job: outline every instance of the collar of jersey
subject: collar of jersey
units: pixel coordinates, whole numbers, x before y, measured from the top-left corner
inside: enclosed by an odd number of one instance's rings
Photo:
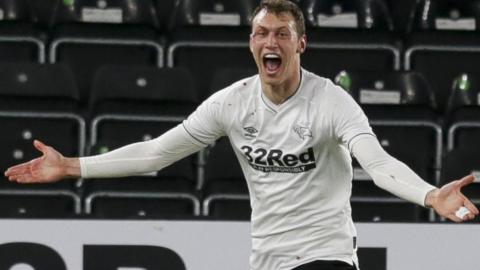
[[[259,80],[260,84],[260,92],[261,98],[266,107],[272,111],[276,113],[278,110],[290,103],[296,98],[299,94],[298,94],[302,88],[304,72],[303,68],[301,68],[300,73],[300,82],[298,87],[295,92],[282,103],[277,105],[272,102],[269,98],[264,95],[263,90],[261,86],[261,82]]]

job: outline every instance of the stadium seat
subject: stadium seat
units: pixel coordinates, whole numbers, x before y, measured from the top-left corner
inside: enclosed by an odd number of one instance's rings
[[[352,197],[351,201],[352,209],[352,217],[355,222],[426,222],[430,220],[428,210],[401,199],[389,197],[385,198],[381,197],[377,198],[369,197],[371,198],[363,197]]]
[[[34,139],[40,140],[54,147],[67,156],[82,156],[85,143],[85,122],[78,114],[78,93],[74,83],[71,71],[66,66],[29,63],[1,63],[0,68],[0,122],[3,128],[8,131],[3,134],[0,140],[0,163],[3,170],[15,164],[24,162],[41,155],[32,145]],[[69,216],[80,213],[80,200],[76,192],[75,181],[68,181],[45,185],[22,185],[9,182],[4,179],[0,184],[0,196],[1,206],[0,215],[37,216]]]
[[[251,211],[247,185],[238,161],[227,138],[221,138],[211,147],[205,151],[206,156],[205,171],[205,180],[203,190],[204,197],[203,204],[203,215],[211,218],[229,220],[250,220]]]
[[[478,148],[480,145],[478,138],[480,138],[480,87],[479,83],[480,77],[480,73],[464,73],[455,78],[450,96],[447,104],[446,115],[446,120],[448,127],[448,150],[452,150],[455,148]]]
[[[210,26],[214,25],[223,26],[232,26],[249,25],[251,15],[259,2],[258,0],[243,0],[237,1],[215,0],[186,0],[181,3],[180,10],[177,14],[176,21],[177,26],[181,25],[184,26]]]
[[[149,0],[107,0],[103,1],[89,0],[82,1],[59,1],[50,21],[51,29],[51,42],[48,49],[49,53],[49,63],[64,63],[70,66],[74,72],[75,77],[79,86],[81,102],[86,103],[89,97],[93,76],[98,68],[104,65],[138,65],[163,67],[163,60],[164,44],[157,32],[158,22],[155,4]]]
[[[432,89],[428,83],[420,74],[411,72],[378,72],[356,71],[342,71],[335,77],[335,82],[344,88],[360,105],[368,117],[374,132],[383,148],[394,157],[405,163],[424,179],[433,184],[437,184],[441,162],[442,146],[442,130],[437,121],[436,107]],[[354,178],[351,203],[354,219],[358,221],[373,221],[392,222],[405,221],[416,222],[433,220],[434,216],[423,210],[419,207],[400,199],[376,186],[369,176],[354,159]]]
[[[410,17],[412,16],[412,12],[414,12],[416,3],[419,1],[415,0],[405,0],[401,1],[393,0],[386,0],[389,9],[392,17],[393,25],[393,29],[399,36],[404,37],[408,35],[410,30],[409,27],[411,21]]]
[[[436,112],[436,105],[432,90],[429,84],[420,74],[411,72],[375,72],[341,71],[335,79],[336,83],[345,88],[361,106],[365,112],[379,141],[387,152],[406,163],[423,178],[433,184],[438,182],[438,171],[441,165],[442,144],[442,129],[438,121],[438,116]],[[369,179],[357,166],[355,172],[360,175],[356,179]],[[413,153],[411,149],[417,149]]]
[[[367,1],[363,0],[337,1],[339,0],[304,0],[299,2],[303,11],[307,27],[334,28],[348,28],[369,29],[373,28],[378,29],[383,29],[389,31],[393,31],[393,23],[387,3],[382,0]]]
[[[411,31],[445,31],[456,30],[467,31],[478,30],[480,15],[480,1],[476,0],[422,0],[416,1],[416,5],[414,8],[414,14],[410,23]]]
[[[98,70],[95,76],[92,95],[90,102],[91,114],[92,118],[90,143],[91,149],[90,154],[96,154],[103,153],[130,143],[153,139],[179,124],[189,114],[193,111],[197,103],[191,77],[185,69],[178,69],[142,67],[105,66]],[[191,217],[199,215],[200,205],[196,196],[198,172],[195,165],[198,161],[197,155],[192,155],[158,172],[154,173],[121,179],[116,178],[108,180],[92,179],[84,182],[85,198],[85,210],[87,214],[99,217],[119,217],[130,218],[153,217]]]
[[[249,36],[251,31],[249,23],[250,16],[258,1],[253,0],[230,1],[226,0],[218,1],[203,0],[199,1],[184,1],[178,11],[176,23],[169,38],[169,43],[167,55],[167,67],[184,67],[190,70],[201,97],[205,97],[205,93],[211,92],[210,88],[212,84],[212,74],[219,70],[229,68],[246,68],[255,69],[256,67],[249,48]]]
[[[212,82],[211,86],[208,93],[201,93],[201,99],[205,99],[210,95],[240,80],[245,78],[250,77],[258,73],[257,70],[253,69],[231,68],[226,68],[224,69],[220,69],[213,73]]]
[[[354,159],[354,177],[352,187],[352,195],[351,199],[352,215],[354,221],[359,222],[420,222],[433,221],[435,217],[433,212],[399,198],[375,185],[373,181],[368,174],[361,169],[357,161]],[[393,153],[392,155],[400,160],[411,164],[411,161],[407,160]],[[418,173],[420,171],[414,167],[411,168]]]
[[[397,38],[393,32],[392,20],[387,6],[383,0],[372,1],[364,0],[341,1],[335,0],[301,1],[307,24],[307,49],[302,57],[302,66],[318,74],[332,79],[339,71],[347,69],[378,71],[383,70],[398,70],[400,66],[400,55]]]
[[[34,62],[41,63],[45,62],[45,41],[40,31],[40,27],[36,24],[37,20],[32,1],[24,0],[0,0],[0,62]]]
[[[404,68],[422,73],[431,83],[436,92],[439,108],[444,109],[451,89],[451,83],[458,74],[477,71],[477,63],[480,59],[480,50],[477,24],[480,14],[479,1],[462,1],[438,0],[436,1],[418,1],[416,15],[411,24],[412,32],[406,41],[404,59]]]

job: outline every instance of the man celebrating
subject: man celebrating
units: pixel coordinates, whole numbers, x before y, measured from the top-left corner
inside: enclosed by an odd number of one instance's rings
[[[456,222],[473,219],[480,211],[460,192],[460,188],[473,182],[474,176],[467,176],[438,189],[422,180],[404,164],[388,155],[379,144],[362,110],[347,93],[327,79],[320,77],[301,68],[300,56],[306,49],[306,39],[303,15],[296,5],[286,0],[263,0],[253,15],[250,48],[258,68],[258,75],[237,82],[213,95],[204,102],[181,124],[154,140],[132,144],[102,155],[78,158],[66,158],[52,148],[38,141],[34,142],[35,147],[43,153],[43,157],[9,168],[5,174],[10,180],[22,183],[51,182],[70,177],[117,177],[156,171],[215,142],[220,136],[228,136],[247,180],[252,208],[252,251],[250,260],[251,270],[301,270],[356,269],[357,262],[355,241],[356,233],[352,220],[350,202],[352,179],[351,154],[355,156],[361,165],[371,176],[378,186],[402,198],[426,207],[432,207],[440,215]],[[454,214],[460,209],[468,209],[463,216]]]

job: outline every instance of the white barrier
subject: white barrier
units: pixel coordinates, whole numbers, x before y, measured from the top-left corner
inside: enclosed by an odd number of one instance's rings
[[[250,244],[249,231],[249,223],[245,222],[179,221],[119,221],[91,220],[15,220],[5,219],[0,221],[0,250],[10,243],[24,242],[41,244],[54,250],[63,260],[68,270],[89,270],[82,267],[86,256],[85,248],[92,245],[113,246],[123,245],[128,246],[147,246],[164,247],[174,251],[181,257],[188,270],[247,270]],[[480,270],[480,262],[478,258],[480,239],[480,225],[468,224],[389,224],[361,223],[356,225],[359,233],[358,243],[359,247],[381,247],[387,249],[387,270]],[[0,256],[9,256],[4,252],[0,251]],[[142,268],[129,265],[124,267]],[[0,264],[5,258],[0,258]]]

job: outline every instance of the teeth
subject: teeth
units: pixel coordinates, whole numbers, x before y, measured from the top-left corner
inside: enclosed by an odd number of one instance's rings
[[[264,55],[264,58],[273,59],[279,59],[280,57],[279,55],[273,54],[268,54]]]

